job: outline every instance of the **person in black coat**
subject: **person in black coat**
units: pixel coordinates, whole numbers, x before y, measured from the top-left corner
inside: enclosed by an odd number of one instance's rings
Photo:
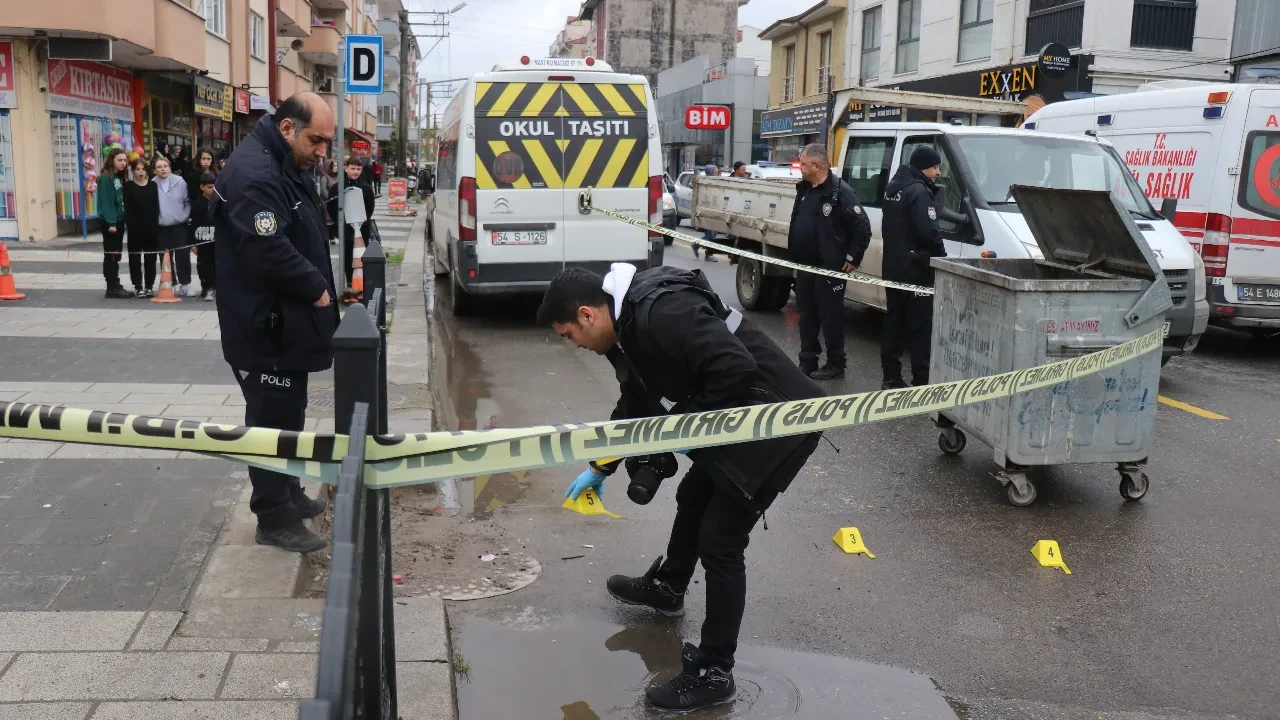
[[[274,114],[260,118],[249,137],[239,144],[216,182],[210,208],[215,233],[217,304],[223,353],[246,399],[246,425],[293,431],[303,431],[309,373],[326,370],[333,364],[333,337],[339,318],[325,226],[312,174],[315,163],[322,160],[335,135],[335,115],[316,93],[300,93],[283,101]],[[307,498],[296,477],[257,468],[248,469],[253,488],[250,506],[258,521],[256,542],[295,552],[315,552],[328,544],[302,522],[325,511],[325,502]]]
[[[825,145],[811,144],[802,148],[800,168],[803,178],[796,186],[796,196],[789,228],[788,245],[792,261],[833,271],[851,272],[860,265],[871,238],[870,223],[854,190],[830,169]],[[801,271],[797,273],[795,288],[801,344],[799,367],[811,378],[821,380],[844,378],[846,366],[844,327],[844,297],[846,281]],[[819,369],[817,360],[822,351],[819,330],[826,342],[827,364]]]
[[[612,414],[613,420],[712,411],[822,396],[821,389],[801,373],[776,344],[717,296],[701,272],[662,267],[638,272],[632,264],[616,263],[605,279],[583,268],[567,268],[551,282],[537,314],[539,320],[579,347],[607,356],[618,375],[622,394]],[[650,704],[663,709],[689,710],[728,699],[735,692],[732,671],[746,597],[745,551],[751,530],[779,493],[786,490],[817,445],[821,433],[813,432],[688,451],[693,464],[676,491],[677,509],[665,561],[660,557],[641,577],[613,576],[605,583],[610,594],[624,603],[649,607],[668,615],[683,614],[684,596],[699,560],[705,570],[707,605],[700,646],[684,645],[682,675],[645,693]],[[604,479],[618,464],[592,464],[565,493],[575,499],[586,489],[602,490]],[[740,412],[709,419],[702,433],[733,424]]]
[[[360,267],[360,263],[353,261],[357,248],[362,251],[372,237],[372,221],[375,203],[375,196],[371,185],[364,180],[364,170],[359,160],[352,155],[345,160],[344,169],[346,176],[343,194],[358,190],[362,197],[363,217],[357,217],[353,224],[350,206],[343,205],[344,215],[343,242],[344,276],[346,283],[344,298],[354,298],[357,294],[352,288],[354,267]],[[336,223],[338,216],[338,198],[335,179],[326,202],[326,211],[330,220]],[[356,242],[357,236],[361,242]]]
[[[883,254],[883,276],[886,280],[932,287],[933,271],[929,264],[929,258],[946,256],[946,251],[937,220],[936,198],[939,193],[936,183],[941,174],[941,155],[933,148],[927,145],[916,148],[908,163],[900,167],[887,186],[882,218]],[[928,385],[933,303],[932,296],[903,290],[886,289],[887,315],[883,323],[881,353],[884,389],[907,387],[902,375],[901,357],[905,347],[911,354],[912,385]]]
[[[126,222],[128,229],[128,245],[130,277],[137,297],[148,298],[153,297],[156,278],[157,254],[159,242],[159,200],[156,184],[151,180],[146,161],[139,156],[130,165],[131,180],[123,185]]]

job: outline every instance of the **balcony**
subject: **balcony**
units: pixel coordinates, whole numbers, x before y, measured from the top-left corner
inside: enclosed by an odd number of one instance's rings
[[[816,93],[825,95],[831,91],[832,75],[830,65],[817,68],[815,79],[815,83]]]
[[[338,10],[345,11],[351,9],[348,0],[311,0],[312,6],[317,9],[330,10]]]
[[[338,49],[341,36],[335,27],[327,25],[312,25],[310,36],[304,39],[299,55],[304,59],[321,66],[338,67]]]
[[[306,0],[277,0],[276,7],[276,28],[277,36],[304,38],[308,36],[312,9],[310,2]]]

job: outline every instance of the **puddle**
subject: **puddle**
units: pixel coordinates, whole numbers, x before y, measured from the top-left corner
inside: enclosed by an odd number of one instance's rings
[[[585,617],[549,625],[529,607],[503,622],[453,616],[454,649],[470,669],[456,676],[459,720],[487,720],[506,717],[587,720],[671,718],[673,714],[649,709],[644,702],[644,688],[679,673],[682,642],[679,622],[663,618],[627,627]],[[766,720],[805,718],[955,720],[955,714],[927,676],[897,668],[843,658],[742,645],[734,672],[738,692],[732,702],[676,717],[705,719]]]

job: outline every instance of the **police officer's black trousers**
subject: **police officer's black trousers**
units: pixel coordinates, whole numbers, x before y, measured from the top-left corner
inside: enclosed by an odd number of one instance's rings
[[[826,343],[827,363],[833,367],[846,368],[845,339],[843,322],[845,282],[804,272],[798,272],[795,283],[796,302],[799,315],[799,328],[801,343],[799,359],[801,367],[816,367],[822,350],[822,344],[819,340],[819,332]]]
[[[907,291],[886,289],[888,311],[883,324],[881,350],[881,361],[885,381],[899,381],[903,380],[901,357],[905,349],[911,354],[912,385],[928,384],[933,303],[933,297]]]
[[[659,572],[659,578],[677,588],[687,588],[694,573],[696,561],[701,560],[705,574],[706,608],[700,647],[714,666],[732,670],[746,598],[745,550],[749,542],[749,533],[776,496],[775,492],[765,491],[750,501],[739,493],[728,491],[696,464],[682,480],[676,494],[677,510],[665,560]]]
[[[304,373],[287,373],[234,370],[234,374],[242,390],[246,403],[245,425],[296,431],[304,430],[308,375]],[[293,503],[303,495],[299,478],[250,466],[249,474],[253,489],[249,508],[257,516],[260,529],[272,529],[289,525],[301,520]]]

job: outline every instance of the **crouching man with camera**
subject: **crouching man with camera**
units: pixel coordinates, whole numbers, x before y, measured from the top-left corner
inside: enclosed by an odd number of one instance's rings
[[[639,272],[630,264],[618,263],[605,278],[581,268],[566,269],[553,280],[539,308],[538,319],[581,348],[606,356],[616,371],[622,389],[612,420],[706,411],[822,396],[822,392],[766,335],[720,301],[701,272],[662,267]],[[645,692],[649,704],[662,709],[689,710],[730,700],[736,692],[732,671],[746,595],[745,553],[750,532],[778,494],[788,487],[817,445],[821,434],[812,433],[688,451],[693,464],[676,491],[677,509],[665,560],[660,556],[642,577],[613,576],[606,581],[609,593],[623,603],[645,606],[667,615],[682,615],[685,593],[699,559],[705,571],[707,606],[700,646],[684,645],[682,674]],[[627,495],[642,505],[652,498],[661,480],[678,472],[674,456],[667,454],[626,460],[632,480]],[[617,467],[617,463],[590,466],[565,493],[575,499],[588,487],[600,492],[605,479]]]

